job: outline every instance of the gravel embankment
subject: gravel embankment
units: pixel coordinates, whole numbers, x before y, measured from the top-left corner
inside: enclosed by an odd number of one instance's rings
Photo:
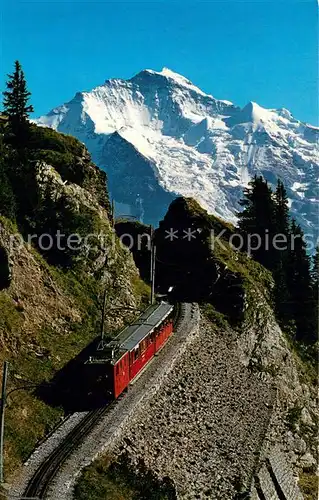
[[[234,485],[246,484],[254,468],[260,447],[269,421],[274,393],[272,387],[258,378],[240,363],[235,333],[216,332],[209,323],[202,321],[199,336],[191,343],[181,359],[175,366],[165,384],[155,396],[135,414],[135,417],[125,429],[117,446],[117,450],[126,449],[134,461],[143,458],[147,465],[161,476],[168,476],[174,480],[179,498],[192,500],[198,498],[221,499],[225,500],[232,499],[235,491]]]
[[[24,464],[22,471],[10,489],[8,498],[11,500],[16,499],[22,496],[28,482],[37,470],[41,464],[56,448],[65,438],[72,429],[86,416],[88,412],[76,412],[65,419],[60,425],[55,432],[54,432],[44,441],[37,447],[30,457]]]

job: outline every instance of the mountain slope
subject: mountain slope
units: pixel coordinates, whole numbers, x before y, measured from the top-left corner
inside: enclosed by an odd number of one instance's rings
[[[61,416],[87,405],[85,388],[79,367],[88,356],[88,344],[94,350],[101,329],[102,307],[104,293],[106,298],[104,324],[106,332],[110,335],[136,316],[137,310],[143,310],[149,301],[147,285],[141,281],[132,257],[127,249],[123,247],[114,232],[109,216],[109,205],[104,173],[93,164],[87,150],[75,138],[63,135],[51,130],[33,126],[30,131],[28,145],[32,150],[32,160],[28,160],[30,153],[26,152],[12,184],[9,176],[14,207],[28,206],[28,213],[16,218],[5,216],[0,203],[0,367],[6,359],[10,364],[8,381],[5,431],[4,468],[6,481],[13,474],[18,474],[22,462],[26,460],[36,444],[59,422]],[[0,129],[1,173],[12,172],[17,152],[7,145]],[[81,242],[76,249],[69,238],[72,234],[80,237]],[[3,194],[0,186],[0,202]]]
[[[111,193],[117,203],[117,212],[135,215],[147,222],[157,223],[164,215],[168,205],[177,195],[191,196],[198,200],[207,210],[229,221],[235,222],[243,187],[255,173],[261,173],[273,184],[280,177],[287,186],[292,211],[307,233],[316,231],[318,193],[317,178],[319,159],[317,144],[319,129],[298,121],[285,109],[265,109],[251,101],[242,110],[228,101],[218,100],[200,90],[184,77],[165,68],[160,72],[149,70],[142,71],[129,80],[111,79],[89,92],[77,93],[72,100],[38,119],[37,123],[74,135],[86,145],[91,153],[94,161],[108,173]]]

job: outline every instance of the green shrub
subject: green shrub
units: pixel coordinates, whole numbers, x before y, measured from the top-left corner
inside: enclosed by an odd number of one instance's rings
[[[213,305],[207,303],[202,306],[202,310],[204,314],[210,322],[211,322],[218,327],[221,328],[225,329],[229,327],[228,321],[226,316],[215,309]]]
[[[0,294],[0,312],[1,310],[0,319],[0,338],[7,339],[8,343],[13,340],[13,338],[18,336],[22,325],[23,320],[21,314],[18,310],[13,300],[3,291]]]
[[[148,285],[137,276],[132,278],[132,282],[134,294],[136,296],[140,296],[141,298],[141,308],[144,304],[146,307],[149,303],[150,299],[150,286]]]
[[[85,469],[75,490],[75,500],[102,500],[106,499],[115,500],[176,500],[176,496],[175,489],[170,479],[166,478],[158,479],[153,472],[147,469],[143,461],[140,461],[136,469],[132,467],[126,454],[122,454],[117,460],[112,460],[106,456],[98,460]]]
[[[318,477],[316,474],[312,473],[301,473],[299,477],[299,487],[300,487],[304,497],[304,500],[317,500],[318,496],[318,490],[319,486],[318,481]]]
[[[28,148],[32,150],[51,150],[60,153],[66,153],[68,152],[76,156],[81,156],[83,149],[83,144],[74,137],[69,135],[63,134],[54,130],[50,128],[44,127],[39,127],[33,124],[31,127],[29,143]]]

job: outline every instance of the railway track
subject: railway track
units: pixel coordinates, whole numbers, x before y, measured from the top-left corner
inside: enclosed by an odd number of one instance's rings
[[[22,498],[44,499],[52,481],[63,464],[66,460],[94,427],[100,419],[116,405],[119,400],[126,396],[124,392],[117,400],[111,402],[105,407],[90,411],[68,434],[66,437],[48,457],[43,462],[29,482]],[[174,330],[177,328],[184,315],[183,307],[179,302],[176,306],[174,321]]]
[[[90,412],[72,429],[65,439],[43,462],[30,481],[24,493],[24,498],[45,498],[47,491],[52,480],[55,476],[61,466],[70,455],[74,449],[88,434],[99,420],[115,403],[115,401],[106,406]]]

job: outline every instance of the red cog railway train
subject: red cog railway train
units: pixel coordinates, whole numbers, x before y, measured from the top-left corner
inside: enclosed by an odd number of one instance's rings
[[[89,378],[95,381],[95,390],[98,390],[99,394],[108,398],[117,398],[129,385],[165,343],[173,331],[173,305],[164,302],[149,306],[136,322],[123,329],[115,338],[108,342],[100,342],[96,356],[90,357],[86,364],[91,373]]]

